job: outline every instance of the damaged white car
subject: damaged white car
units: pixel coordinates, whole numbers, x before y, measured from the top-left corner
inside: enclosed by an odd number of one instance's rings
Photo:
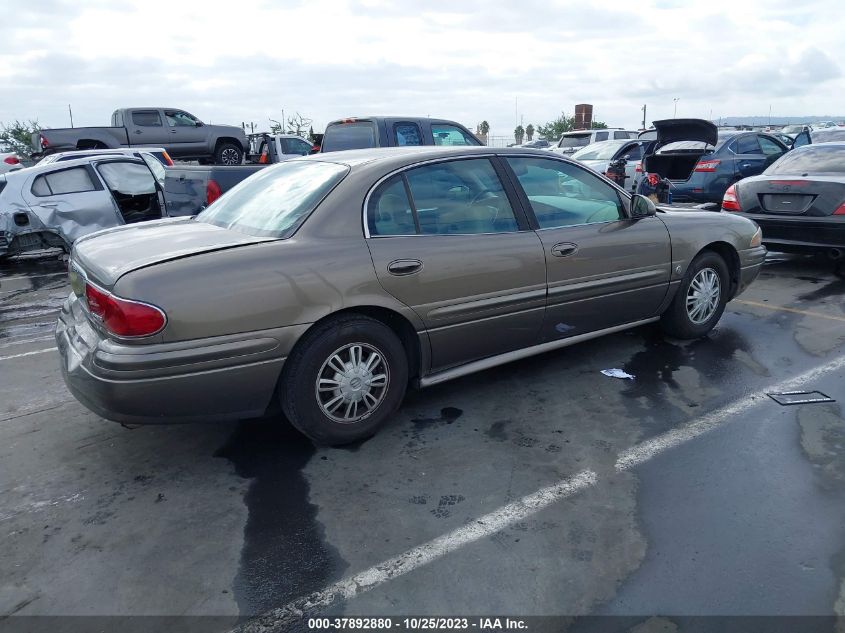
[[[162,189],[148,166],[143,160],[121,156],[96,156],[29,168],[0,175],[0,259],[28,252],[60,247],[67,252],[78,238],[101,229],[167,217],[167,212]]]

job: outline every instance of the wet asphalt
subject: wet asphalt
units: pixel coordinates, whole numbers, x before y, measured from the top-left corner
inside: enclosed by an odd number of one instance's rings
[[[646,326],[409,394],[401,411],[374,439],[345,449],[316,449],[277,416],[234,423],[125,428],[97,417],[72,399],[62,382],[51,337],[55,315],[68,290],[63,263],[53,255],[6,261],[0,270],[0,615],[215,615],[206,628],[220,630],[287,603],[444,534],[554,482],[590,468],[601,482],[523,520],[325,611],[332,614],[490,614],[573,616],[566,630],[708,630],[690,615],[845,615],[845,439],[843,370],[826,373],[806,387],[824,392],[838,402],[784,407],[764,397],[769,386],[845,355],[845,284],[823,260],[772,255],[758,281],[727,309],[718,327],[706,339],[690,342],[665,340],[656,326]],[[755,393],[762,401],[712,432],[671,449],[629,471],[613,468],[620,452]],[[629,382],[598,373],[616,367],[636,376]],[[589,620],[588,615],[626,616],[612,620]],[[829,620],[819,619],[820,630],[832,630]]]

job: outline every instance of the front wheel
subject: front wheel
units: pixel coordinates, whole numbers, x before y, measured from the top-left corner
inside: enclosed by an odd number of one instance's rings
[[[370,437],[398,408],[404,396],[408,378],[407,358],[402,343],[391,329],[381,322],[364,316],[351,315],[330,320],[307,333],[286,362],[280,397],[283,410],[292,424],[315,443],[329,445],[342,445]]]
[[[243,149],[232,143],[221,143],[215,152],[214,159],[216,165],[240,165],[243,160]]]
[[[690,265],[671,304],[661,318],[661,326],[666,333],[674,338],[687,339],[700,338],[712,330],[721,317],[728,299],[730,290],[730,278],[728,268],[723,258],[715,252],[705,251],[697,256]]]

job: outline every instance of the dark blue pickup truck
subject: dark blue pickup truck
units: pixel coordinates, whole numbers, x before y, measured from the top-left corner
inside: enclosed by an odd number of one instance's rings
[[[469,145],[474,146],[482,145],[481,141],[462,125],[453,121],[426,117],[371,116],[339,119],[328,124],[322,140],[321,152],[326,152],[355,149],[364,149],[376,147],[410,146],[419,145],[430,146],[434,145],[453,146]]]

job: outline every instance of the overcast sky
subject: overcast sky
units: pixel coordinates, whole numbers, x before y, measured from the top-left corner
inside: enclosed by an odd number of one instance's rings
[[[840,60],[845,58],[841,5],[837,1],[653,0],[626,2],[531,0],[429,0],[425,2],[362,0],[180,2],[152,0],[4,0],[0,33],[0,121],[35,118],[48,127],[69,126],[67,103],[72,104],[75,125],[106,125],[115,107],[155,105],[184,108],[209,123],[255,122],[263,131],[272,119],[297,111],[312,118],[317,132],[331,119],[360,114],[418,114],[454,119],[472,128],[486,118],[494,135],[512,134],[517,121],[539,125],[582,102],[595,104],[595,118],[612,126],[639,127],[642,104],[648,104],[648,120],[671,117],[676,97],[678,117],[765,115],[777,116],[843,114],[845,87]]]

